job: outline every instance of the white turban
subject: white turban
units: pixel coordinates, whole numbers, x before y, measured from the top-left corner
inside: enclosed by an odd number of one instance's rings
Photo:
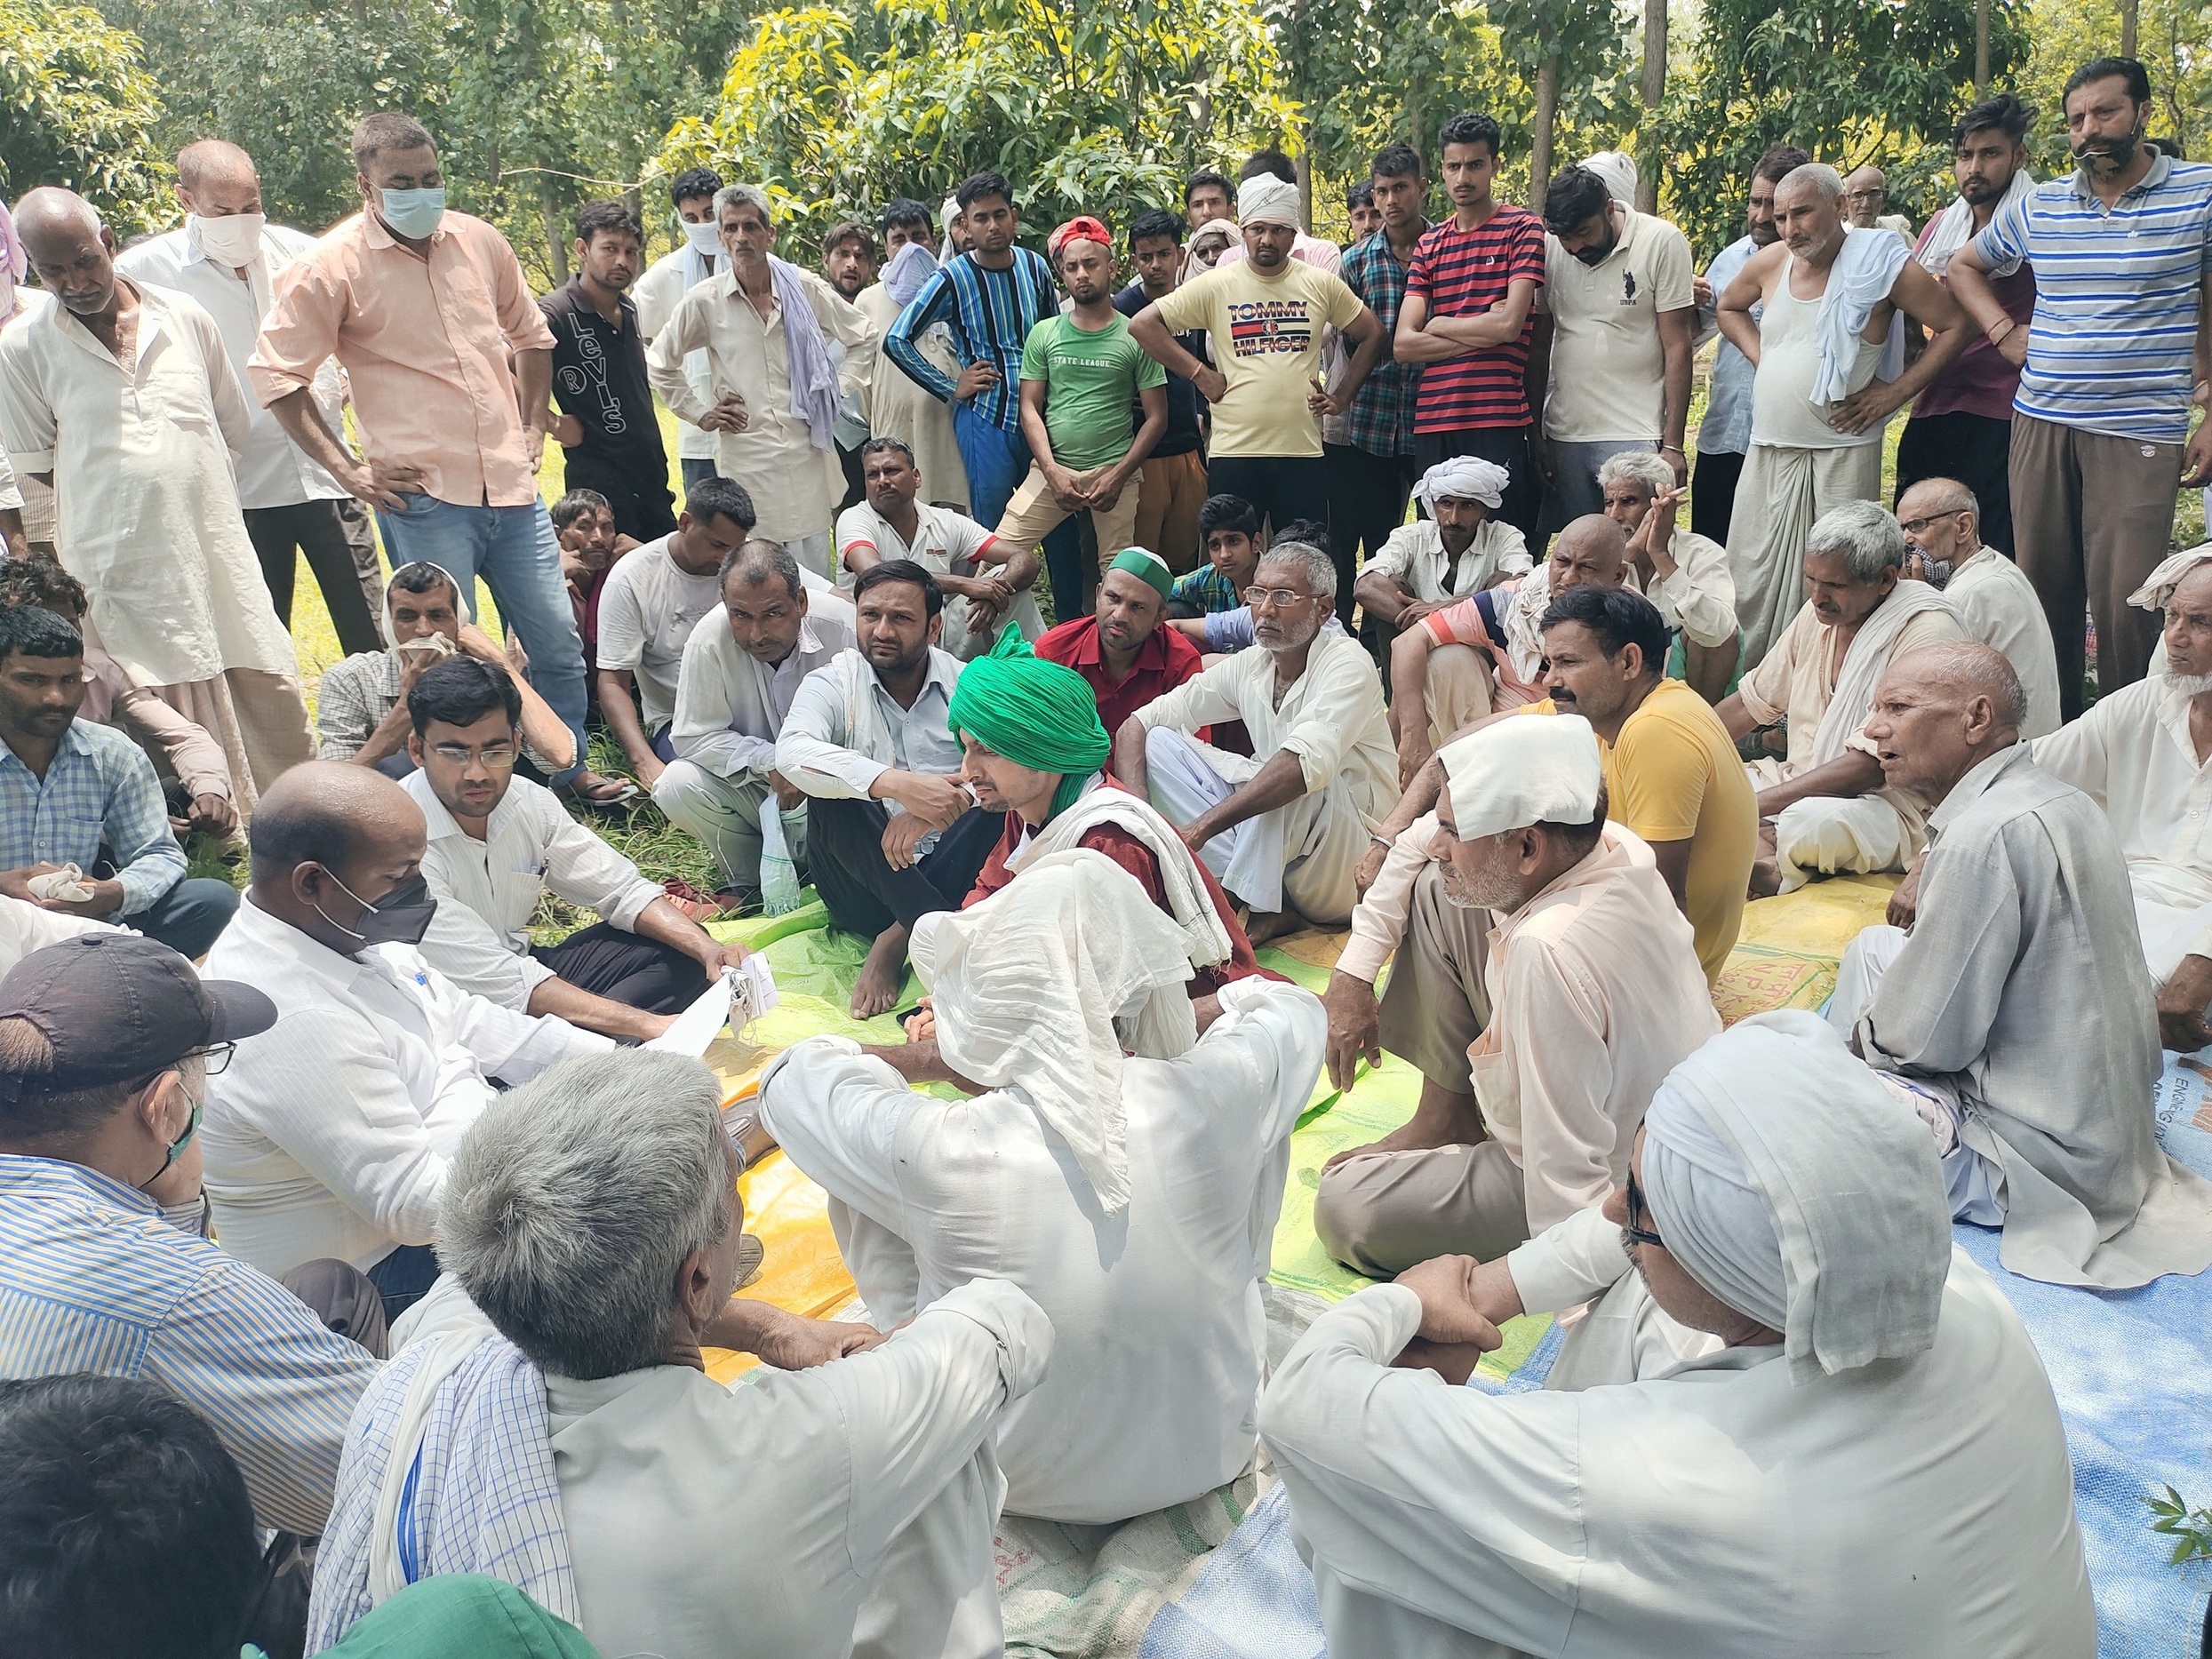
[[[1134,877],[1100,852],[1077,848],[1029,862],[1011,884],[966,911],[933,913],[915,923],[908,948],[918,974],[933,993],[939,1052],[953,1072],[991,1088],[1020,1089],[1049,1129],[1067,1145],[1107,1215],[1125,1209],[1130,1194],[1122,1078],[1124,1049],[1146,1058],[1173,1059],[1196,1041],[1195,1022],[1186,985],[1193,972],[1184,930],[1158,909]]]
[[[429,560],[405,560],[401,562],[397,569],[404,569],[412,564],[425,564],[438,571],[453,591],[458,623],[466,624],[472,620],[472,594],[464,591],[461,585],[444,566]],[[395,589],[392,582],[387,579],[383,604],[379,609],[379,625],[387,648],[396,651],[397,646],[391,618],[391,602]]]
[[[1614,199],[1630,207],[1633,207],[1639,182],[1639,170],[1633,157],[1618,149],[1594,154],[1581,164],[1602,180]]]
[[[1708,1042],[1672,1071],[1654,1096],[1643,1123],[1642,1178],[1654,1230],[1694,1280],[1728,1305],[1780,1333],[1795,1382],[1924,1352],[1934,1341],[1952,1254],[1948,1200],[1936,1153],[1924,1123],[1899,1103],[1820,1017],[1801,1009],[1753,1016]]]
[[[1468,841],[1540,823],[1587,824],[1593,818],[1602,786],[1602,770],[1594,733],[1587,720],[1577,714],[1519,716],[1502,720],[1446,746],[1439,754],[1446,770],[1457,840]]]
[[[1190,235],[1188,251],[1190,260],[1202,271],[1214,268],[1218,259],[1229,245],[1239,241],[1240,230],[1235,219],[1218,219],[1204,222]]]
[[[1269,174],[1260,174],[1243,181],[1238,190],[1236,217],[1240,225],[1273,224],[1298,228],[1300,223],[1298,187],[1294,183],[1287,182]]]
[[[1412,492],[1415,499],[1433,514],[1438,497],[1478,500],[1495,510],[1502,505],[1503,493],[1511,480],[1506,467],[1474,456],[1461,456],[1444,460],[1427,469]]]
[[[2170,555],[2154,568],[2142,586],[2129,595],[2129,604],[2154,610],[2163,610],[2179,586],[2197,566],[2212,562],[2212,542]]]

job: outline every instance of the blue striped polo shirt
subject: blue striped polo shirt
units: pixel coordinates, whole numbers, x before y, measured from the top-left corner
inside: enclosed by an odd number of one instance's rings
[[[1973,244],[1986,266],[2024,255],[2035,271],[2036,294],[2026,360],[2015,401],[2016,412],[2095,433],[2152,443],[2182,443],[2188,427],[2200,285],[2212,259],[2212,164],[2179,163],[2161,154],[2143,179],[2108,210],[2094,196],[2082,173],[2045,182],[1999,212]]]

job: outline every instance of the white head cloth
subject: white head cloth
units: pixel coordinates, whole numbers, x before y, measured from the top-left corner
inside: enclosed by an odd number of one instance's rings
[[[1299,193],[1297,185],[1279,179],[1271,174],[1261,174],[1243,181],[1239,187],[1236,216],[1240,225],[1271,224],[1299,227]]]
[[[1438,497],[1478,500],[1495,510],[1502,505],[1503,492],[1511,480],[1507,468],[1474,456],[1462,456],[1444,460],[1426,470],[1413,491],[1414,498],[1433,514]]]
[[[464,592],[459,583],[445,567],[429,560],[402,561],[400,569],[414,563],[427,564],[443,576],[454,593],[458,623],[466,624],[473,620],[472,594]],[[391,621],[391,604],[394,587],[387,578],[383,604],[379,610],[378,623],[388,650],[396,650],[397,645]]]
[[[1620,150],[1610,150],[1593,155],[1582,163],[1583,166],[1601,178],[1613,198],[1626,206],[1633,207],[1639,182],[1639,171],[1633,158]]]
[[[1926,1350],[1934,1341],[1951,1259],[1950,1208],[1934,1143],[1918,1117],[1903,1108],[1821,1017],[1801,1009],[1746,1017],[1670,1072],[1646,1113],[1641,1180],[1657,1234],[1693,1278],[1727,1304],[1783,1334],[1785,1352],[1798,1384]]]
[[[2142,586],[2129,595],[2129,604],[2154,610],[2163,610],[2179,586],[2198,566],[2212,562],[2212,541],[2170,555],[2154,568]]]
[[[1186,985],[1192,973],[1184,931],[1158,910],[1135,878],[1100,852],[1081,848],[1036,859],[1010,885],[968,910],[926,915],[914,927],[908,948],[917,971],[934,995],[939,1051],[954,1072],[992,1088],[1025,1093],[1048,1129],[1067,1145],[1107,1214],[1118,1214],[1129,1201],[1125,1113],[1121,1094],[1123,1050],[1148,1058],[1170,1059],[1192,1048],[1197,1033]]]
[[[1587,824],[1593,819],[1602,785],[1602,770],[1594,733],[1587,720],[1577,714],[1505,719],[1447,745],[1439,754],[1446,770],[1457,839],[1468,841],[1540,823]]]
[[[1191,234],[1187,250],[1190,259],[1201,271],[1212,269],[1227,247],[1240,241],[1240,227],[1234,219],[1218,219],[1204,222]]]
[[[1951,259],[1973,235],[1974,209],[1960,195],[1938,214],[1929,227],[1914,256],[1931,274],[1942,278]],[[2016,170],[1995,210],[2000,212],[2032,190],[2035,181],[2031,169],[2024,167]],[[2024,254],[2014,254],[1990,270],[1991,276],[2002,277],[2013,275],[2024,262]]]

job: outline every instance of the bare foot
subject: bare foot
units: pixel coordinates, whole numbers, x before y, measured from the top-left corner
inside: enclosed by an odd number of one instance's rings
[[[1302,919],[1294,913],[1287,911],[1264,913],[1251,912],[1245,924],[1245,930],[1249,942],[1256,948],[1276,938],[1298,930],[1304,925]]]
[[[1748,886],[1748,896],[1753,899],[1775,897],[1780,893],[1780,878],[1777,862],[1769,858],[1761,858],[1755,861],[1751,872]]]
[[[905,977],[906,930],[896,923],[879,935],[870,949],[860,970],[849,1006],[853,1017],[865,1020],[890,1011],[895,1007]]]

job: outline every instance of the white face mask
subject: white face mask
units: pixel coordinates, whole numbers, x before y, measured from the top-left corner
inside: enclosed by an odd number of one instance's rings
[[[266,219],[262,213],[256,212],[207,218],[194,213],[187,220],[188,237],[208,256],[222,265],[235,268],[245,266],[258,259]]]
[[[683,221],[683,228],[691,248],[699,254],[711,257],[722,252],[718,226],[712,221],[703,222]]]

